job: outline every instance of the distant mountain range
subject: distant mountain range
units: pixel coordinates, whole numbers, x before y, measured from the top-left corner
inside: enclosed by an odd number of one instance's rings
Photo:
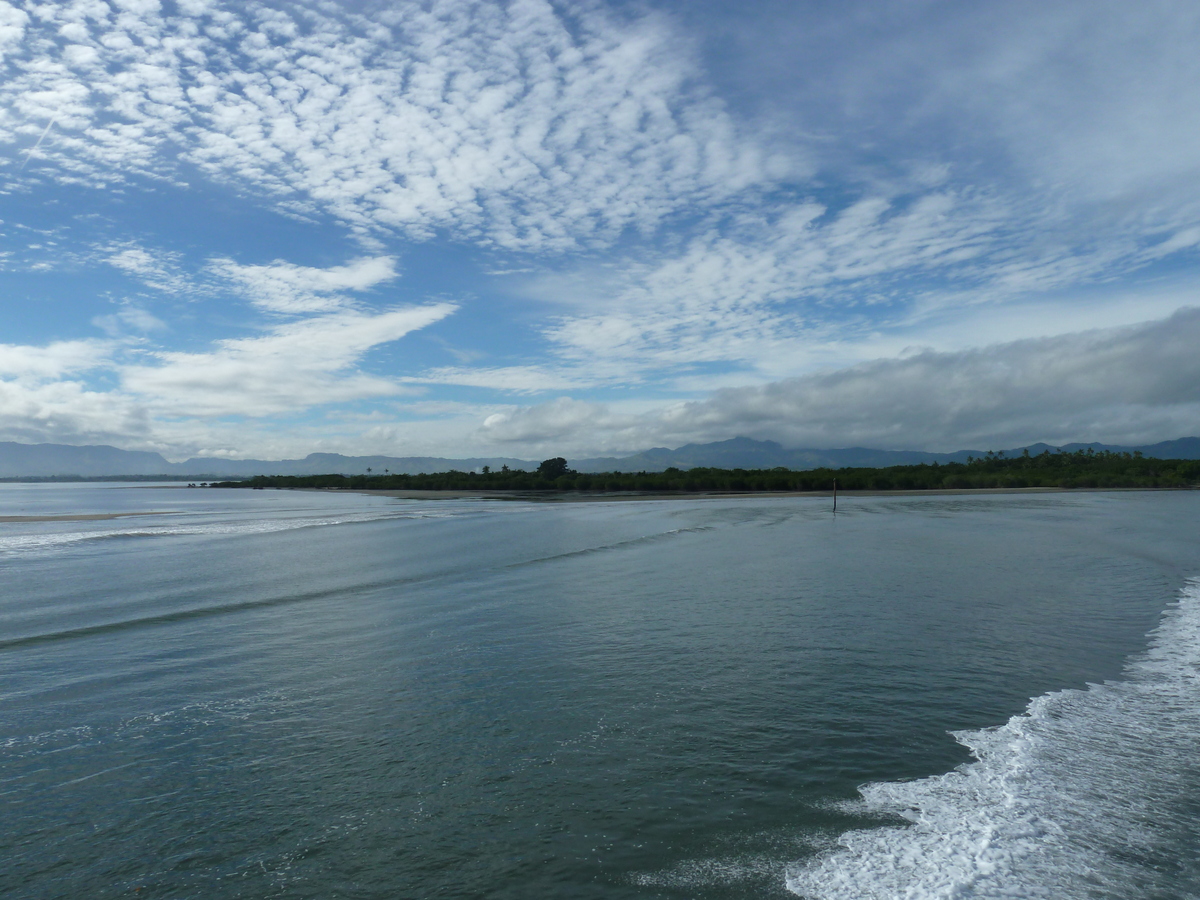
[[[775,442],[738,437],[727,441],[702,444],[689,444],[676,449],[656,448],[626,457],[584,459],[571,462],[574,468],[587,472],[614,471],[661,471],[669,467],[773,468],[780,466],[797,470],[827,467],[877,467],[938,462],[965,462],[970,456],[981,457],[986,450],[962,450],[950,453],[882,450],[858,447],[826,450],[804,449],[787,449]],[[1140,452],[1145,456],[1168,459],[1200,459],[1200,437],[1186,437],[1149,445],[1121,446],[1098,443],[1072,443],[1056,447],[1042,443],[1005,450],[1007,456],[1019,455],[1027,448],[1032,456],[1048,450],[1076,451],[1080,449],[1109,450],[1115,452]]]
[[[298,460],[240,460],[200,457],[172,464],[156,452],[128,451],[104,445],[83,446],[0,442],[0,478],[72,476],[89,477],[167,475],[176,477],[229,479],[257,475],[363,474],[367,471],[411,474],[478,470],[485,466],[532,470],[539,461],[500,457],[456,459],[430,457],[348,456],[317,452]],[[727,441],[686,445],[676,449],[656,448],[625,457],[606,457],[570,460],[571,467],[583,472],[624,471],[660,472],[670,467],[770,468],[783,467],[799,470],[826,467],[872,467],[939,462],[965,462],[969,456],[983,456],[985,451],[968,450],[946,453],[849,448],[825,450],[787,449],[775,442],[739,437]],[[1149,445],[1133,446],[1071,443],[1058,448],[1043,443],[1003,451],[1009,456],[1060,449],[1067,451],[1087,449],[1127,452],[1140,451],[1144,456],[1175,459],[1200,459],[1200,437],[1187,437]]]
[[[167,475],[174,477],[217,478],[228,479],[257,475],[308,475],[333,473],[364,474],[369,467],[373,473],[383,474],[385,470],[395,473],[413,474],[478,469],[486,465],[497,468],[507,464],[511,468],[536,468],[537,463],[513,458],[488,458],[450,459],[426,457],[348,456],[330,453],[313,453],[302,459],[279,460],[231,459],[199,457],[172,464],[156,452],[128,451],[104,445],[79,446],[55,444],[26,444],[0,441],[0,477],[45,477],[74,475],[84,477]]]

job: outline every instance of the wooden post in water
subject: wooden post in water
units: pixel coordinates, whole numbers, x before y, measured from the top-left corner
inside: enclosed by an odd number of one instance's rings
[[[836,512],[837,502],[837,487],[836,478],[833,481],[833,511]]]

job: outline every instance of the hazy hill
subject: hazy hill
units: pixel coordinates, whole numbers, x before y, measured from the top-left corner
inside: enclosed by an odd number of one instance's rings
[[[28,477],[62,475],[82,475],[86,476],[160,474],[170,471],[172,467],[159,453],[141,451],[127,451],[104,445],[77,446],[54,444],[25,444],[10,442],[0,442],[0,477]]]
[[[89,477],[123,475],[217,476],[223,478],[261,475],[358,474],[364,474],[368,467],[382,474],[386,469],[396,473],[414,474],[476,469],[486,465],[498,468],[506,464],[513,468],[536,468],[537,463],[513,458],[448,459],[427,457],[349,456],[326,453],[313,453],[302,459],[280,460],[193,458],[181,463],[170,463],[156,452],[128,451],[104,445],[82,446],[0,442],[0,477],[31,477],[65,475]]]
[[[697,467],[742,468],[772,468],[781,466],[794,469],[852,466],[881,466],[930,462],[951,456],[912,451],[889,451],[861,448],[850,448],[833,450],[787,449],[773,441],[760,441],[744,437],[738,437],[730,440],[705,444],[689,444],[676,449],[656,448],[626,457],[585,459],[571,462],[574,468],[587,472],[610,471],[661,471],[671,466],[683,469]]]
[[[477,470],[485,466],[532,470],[539,462],[512,458],[479,458],[453,459],[434,457],[350,456],[317,452],[300,459],[276,460],[193,458],[181,463],[169,463],[158,452],[128,451],[104,445],[81,446],[0,442],[0,477],[159,475],[232,478],[259,475],[364,474],[369,466],[373,473],[389,472],[411,474]],[[660,472],[670,467],[770,468],[781,467],[800,470],[824,467],[882,467],[902,464],[964,462],[968,456],[983,456],[982,450],[963,450],[952,453],[846,448],[826,450],[788,449],[775,442],[739,437],[730,440],[703,444],[689,444],[675,449],[655,448],[629,456],[571,460],[571,466],[582,472],[619,471]],[[1086,449],[1139,452],[1155,458],[1200,459],[1200,437],[1187,437],[1150,445],[1127,447],[1096,443],[1063,445],[1062,450]],[[1029,446],[1030,454],[1058,449],[1042,443]],[[1019,455],[1024,447],[1006,450],[1006,456]]]
[[[949,453],[881,450],[857,447],[825,450],[803,449],[787,449],[775,442],[739,437],[730,440],[703,444],[689,444],[676,449],[656,448],[626,457],[572,460],[573,467],[584,472],[617,471],[638,471],[657,472],[673,466],[682,469],[697,467],[744,468],[771,468],[780,466],[799,470],[824,467],[872,467],[939,462],[965,462],[969,456],[984,456],[984,450],[962,450]],[[1200,437],[1188,437],[1149,445],[1129,446],[1071,443],[1058,448],[1042,443],[1028,445],[1029,452],[1035,455],[1046,450],[1106,449],[1115,452],[1141,451],[1143,455],[1157,458],[1200,459]],[[1019,455],[1026,447],[1004,450],[1007,456]]]
[[[369,467],[373,473],[382,473],[386,470],[394,473],[411,474],[444,472],[454,469],[468,471],[481,468],[486,465],[499,469],[503,464],[515,468],[535,469],[538,463],[514,458],[477,458],[453,459],[430,457],[350,456],[330,453],[312,453],[302,459],[268,460],[233,460],[209,458],[192,458],[166,471],[171,473],[220,475],[230,477],[237,475],[304,475],[340,473],[345,474],[364,474]]]

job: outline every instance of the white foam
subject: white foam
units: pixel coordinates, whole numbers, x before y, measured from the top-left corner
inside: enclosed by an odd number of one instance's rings
[[[890,898],[1124,898],[1144,896],[1200,897],[1200,848],[1193,846],[1200,768],[1200,582],[1191,582],[1164,615],[1148,651],[1128,666],[1125,680],[1048,694],[1033,700],[1025,713],[994,729],[954,733],[978,760],[945,775],[909,782],[871,784],[860,788],[866,812],[904,816],[912,825],[858,830],[841,835],[838,848],[788,870],[786,886],[797,895],[824,900]]]
[[[162,525],[151,525],[140,523],[136,526],[99,527],[88,530],[0,535],[0,554],[27,553],[54,550],[90,541],[114,539],[180,536],[237,536],[269,533],[298,529],[399,519],[452,518],[461,516],[462,512],[439,510],[424,512],[350,513],[318,517],[277,518],[246,521],[191,522],[185,521]]]
[[[629,879],[633,884],[642,887],[665,887],[680,890],[692,890],[716,885],[733,886],[756,882],[764,882],[778,875],[779,866],[778,857],[766,854],[729,857],[693,859],[683,861],[670,868],[652,872],[636,873]]]

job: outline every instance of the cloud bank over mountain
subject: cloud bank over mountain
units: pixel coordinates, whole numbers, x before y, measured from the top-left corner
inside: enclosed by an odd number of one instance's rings
[[[1168,319],[1142,325],[1020,341],[955,352],[922,351],[897,359],[876,360],[845,368],[758,385],[718,390],[706,399],[675,404],[639,414],[621,414],[605,406],[565,398],[492,415],[483,427],[497,442],[548,448],[573,440],[587,447],[644,447],[719,440],[730,433],[777,441],[789,447],[876,447],[951,450],[961,446],[1002,447],[1035,442],[1070,443],[1077,434],[1112,434],[1116,442],[1139,443],[1145,434],[1184,434],[1200,420],[1200,309],[1182,310]]]

